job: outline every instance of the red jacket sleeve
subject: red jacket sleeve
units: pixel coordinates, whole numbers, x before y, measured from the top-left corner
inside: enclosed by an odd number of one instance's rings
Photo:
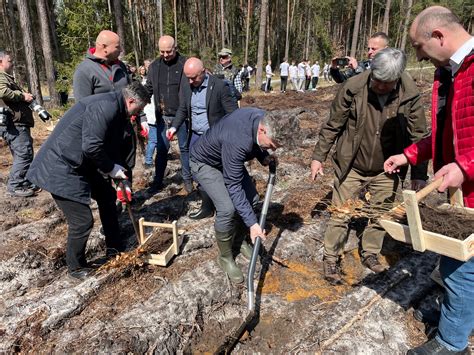
[[[423,162],[432,158],[432,144],[431,135],[413,144],[404,149],[404,153],[408,160],[411,165],[417,165]]]

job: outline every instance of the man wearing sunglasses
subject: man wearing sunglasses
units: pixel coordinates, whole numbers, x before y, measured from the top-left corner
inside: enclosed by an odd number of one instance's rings
[[[218,78],[223,80],[228,83],[230,88],[232,97],[238,102],[242,97],[242,90],[243,88],[239,69],[232,62],[232,51],[227,48],[222,48],[218,55],[218,59],[219,61],[216,65],[213,74]]]

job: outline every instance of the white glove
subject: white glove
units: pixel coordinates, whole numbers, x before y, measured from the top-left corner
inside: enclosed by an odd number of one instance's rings
[[[127,179],[127,176],[125,174],[125,168],[117,164],[114,164],[113,170],[107,173],[111,178],[116,179],[123,179],[123,180]]]
[[[148,136],[149,132],[149,126],[147,122],[141,122],[141,126],[142,132],[141,131],[142,136]]]

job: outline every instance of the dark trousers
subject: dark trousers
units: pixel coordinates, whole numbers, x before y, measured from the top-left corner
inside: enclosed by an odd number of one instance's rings
[[[249,83],[250,82],[250,78],[245,78],[244,81],[243,91],[248,91],[250,90]]]
[[[29,183],[26,179],[26,174],[33,159],[33,140],[30,133],[30,127],[24,126],[16,126],[12,124],[7,127],[1,127],[1,137],[5,140],[8,145],[12,155],[13,161],[7,186],[7,191],[12,191],[21,187],[29,185]]]
[[[92,229],[94,221],[91,209],[89,205],[70,200],[53,194],[52,196],[58,206],[64,214],[68,224],[68,231],[66,253],[66,260],[69,272],[80,268],[87,267],[85,252],[87,241]],[[105,236],[105,240],[108,254],[124,251],[127,247],[127,238],[121,236],[119,227],[116,207],[115,203],[116,199],[116,192],[109,182],[97,173],[90,178],[91,196],[97,201],[99,213]]]
[[[312,77],[312,89],[316,89],[317,83],[318,83],[319,77]]]
[[[286,91],[287,84],[288,80],[288,76],[281,76],[281,90],[282,92]]]
[[[306,76],[305,81],[305,90],[309,90],[309,88],[311,81],[311,77],[307,76]]]
[[[156,124],[157,135],[156,148],[157,151],[155,159],[155,173],[154,184],[158,186],[162,186],[165,172],[168,160],[168,152],[170,147],[170,143],[166,137],[166,130],[171,126],[171,122],[174,117],[170,116],[163,116],[162,120]],[[187,140],[188,136],[187,131],[187,124],[183,123],[177,131],[176,134],[177,135],[180,152],[180,158],[182,169],[182,176],[183,180],[192,180],[192,177],[189,166],[189,149]]]

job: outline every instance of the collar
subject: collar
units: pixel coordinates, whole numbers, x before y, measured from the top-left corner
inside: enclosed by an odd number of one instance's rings
[[[454,76],[459,69],[463,62],[466,56],[468,56],[474,48],[474,37],[472,37],[462,45],[451,57],[449,61],[449,63],[451,67],[452,76]]]
[[[206,72],[205,77],[203,81],[200,86],[200,88],[207,88],[209,80],[209,76]]]

